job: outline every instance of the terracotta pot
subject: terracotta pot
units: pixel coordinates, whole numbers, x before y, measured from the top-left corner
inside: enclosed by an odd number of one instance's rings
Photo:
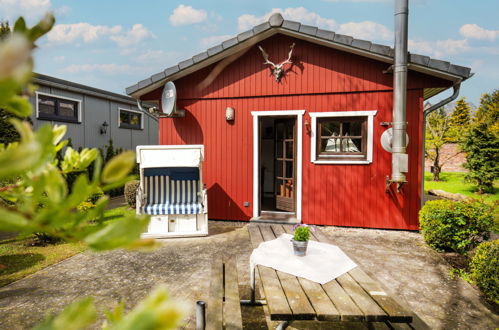
[[[296,241],[292,239],[294,254],[294,255],[299,256],[305,256],[306,254],[308,243],[308,241]]]

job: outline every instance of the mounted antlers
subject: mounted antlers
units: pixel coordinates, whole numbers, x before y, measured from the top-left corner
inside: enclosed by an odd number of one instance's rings
[[[262,53],[263,57],[265,61],[264,64],[268,64],[272,66],[272,74],[274,75],[276,82],[280,82],[280,81],[284,74],[284,65],[287,64],[292,64],[291,58],[295,44],[294,42],[290,47],[290,52],[289,50],[288,58],[284,61],[278,64],[277,65],[272,62],[269,60],[269,56],[261,46],[258,46],[258,47]]]

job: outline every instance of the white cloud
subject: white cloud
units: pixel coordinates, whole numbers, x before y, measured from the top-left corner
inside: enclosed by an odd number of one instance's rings
[[[241,15],[238,19],[238,27],[239,31],[248,30],[257,25],[268,20],[271,15],[275,13],[281,13],[285,19],[296,21],[305,24],[316,26],[343,34],[350,35],[356,38],[371,40],[393,40],[393,33],[386,26],[372,21],[354,22],[349,22],[341,24],[337,23],[334,19],[330,19],[323,17],[317,13],[310,11],[303,7],[298,7],[296,8],[287,8],[285,9],[275,8],[262,16],[257,16],[249,14]]]
[[[19,16],[23,16],[26,18],[33,18],[40,17],[44,14],[51,9],[52,4],[50,0],[0,0],[0,6],[2,13],[2,19],[13,20]]]
[[[195,9],[191,6],[186,6],[182,4],[175,8],[169,18],[171,24],[174,26],[186,25],[199,23],[203,22],[207,20],[208,16],[207,12],[205,10],[201,10]]]
[[[322,17],[318,14],[310,11],[303,7],[298,7],[296,8],[287,8],[285,9],[275,8],[270,11],[262,16],[257,16],[249,14],[245,14],[238,17],[238,27],[239,31],[248,30],[255,26],[268,20],[271,15],[275,13],[281,13],[285,19],[296,21],[298,21],[304,24],[308,24],[317,26],[333,30],[338,27],[334,19],[327,19]]]
[[[131,29],[123,34],[113,35],[109,38],[114,41],[121,47],[126,47],[139,42],[145,39],[150,38],[155,38],[154,34],[151,32],[141,24],[135,24]]]
[[[88,23],[76,23],[74,24],[58,24],[49,32],[47,36],[49,43],[54,44],[65,44],[82,41],[85,43],[90,43],[104,38],[108,38],[117,43],[121,47],[126,47],[148,38],[155,38],[154,34],[151,32],[141,24],[135,24],[129,31],[123,31],[123,27],[120,25],[113,26],[97,25],[92,25]]]
[[[76,73],[81,73],[96,72],[108,74],[125,73],[129,73],[134,69],[130,65],[126,64],[119,64],[111,63],[109,64],[73,64],[63,68],[61,71],[63,72],[75,74]]]
[[[65,56],[56,56],[52,59],[56,62],[61,62],[65,60]]]
[[[497,38],[499,37],[499,30],[488,30],[483,28],[476,24],[466,24],[461,27],[459,31],[462,36],[466,38],[472,39],[476,39],[493,41]]]
[[[122,27],[118,25],[112,27],[100,25],[92,25],[88,23],[77,23],[73,24],[59,24],[54,26],[47,36],[50,43],[70,43],[82,40],[86,43],[95,41],[102,37],[107,36],[121,32]]]
[[[339,33],[348,35],[352,36],[356,38],[370,40],[393,40],[393,32],[383,25],[375,22],[369,21],[365,21],[363,22],[351,22],[345,23],[340,25],[337,31]]]
[[[420,41],[408,40],[408,47],[410,52],[418,53],[426,55],[433,56],[440,58],[450,55],[455,55],[472,50],[466,39],[458,40],[450,39],[445,40],[429,41]]]
[[[206,37],[201,39],[200,44],[205,49],[216,45],[220,43],[233,37],[232,35],[214,35],[216,36],[212,36]]]

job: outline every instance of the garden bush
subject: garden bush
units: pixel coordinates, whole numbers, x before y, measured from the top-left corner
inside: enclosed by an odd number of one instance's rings
[[[461,202],[446,200],[436,200],[427,202],[421,210],[419,214],[421,231],[426,242],[432,247],[440,251],[453,251],[461,254],[465,254],[476,246],[481,242],[488,239],[493,225],[493,207],[487,204],[480,202]]]
[[[124,191],[124,195],[126,203],[132,208],[136,208],[136,193],[140,183],[138,180],[131,180],[125,184]]]
[[[478,247],[475,254],[472,259],[471,263],[472,275],[473,279],[484,295],[489,301],[499,305],[499,239],[494,241],[481,243]]]

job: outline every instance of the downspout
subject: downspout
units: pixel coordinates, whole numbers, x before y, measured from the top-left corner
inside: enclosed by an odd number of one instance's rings
[[[423,111],[423,115],[422,140],[422,151],[421,170],[422,174],[421,179],[421,208],[424,204],[424,185],[425,163],[425,154],[426,148],[425,150],[426,128],[426,119],[429,114],[438,109],[453,101],[458,97],[460,90],[462,79],[453,85],[453,89],[454,91],[452,95],[448,97],[427,109]]]
[[[394,88],[392,126],[393,133],[392,146],[392,171],[391,178],[386,184],[397,183],[397,191],[399,191],[401,185],[407,182],[405,174],[408,170],[408,156],[406,152],[406,129],[407,125],[406,118],[407,77],[408,63],[408,0],[395,0],[395,45],[394,64],[393,68],[394,76],[393,84]]]

